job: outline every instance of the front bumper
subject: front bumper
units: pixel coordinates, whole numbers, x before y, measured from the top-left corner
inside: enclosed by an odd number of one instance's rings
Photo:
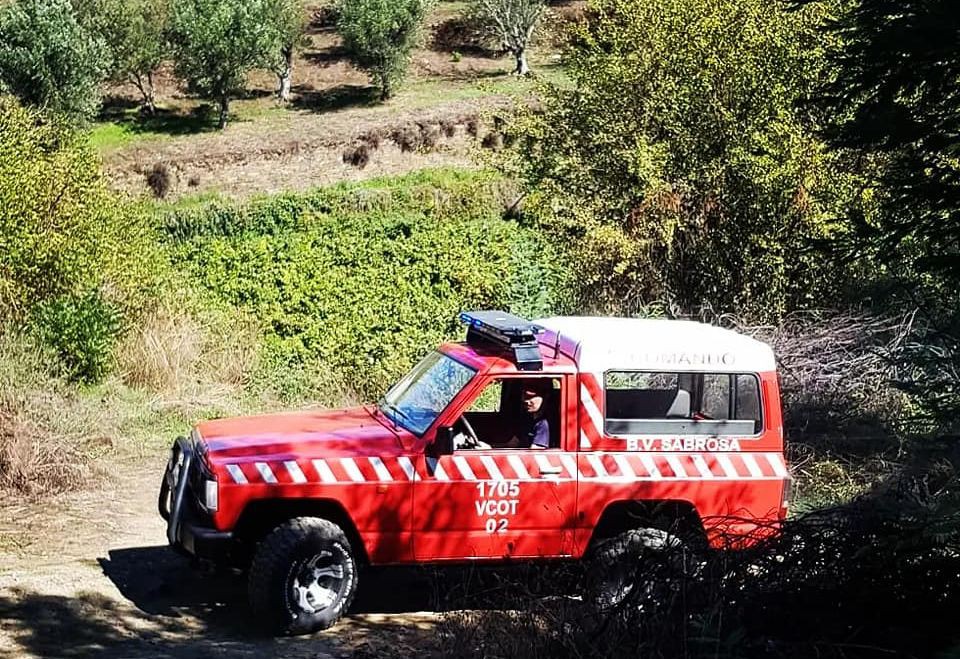
[[[218,531],[205,524],[198,511],[199,505],[191,486],[196,471],[194,446],[190,439],[178,437],[173,446],[162,480],[158,500],[158,512],[167,522],[167,540],[175,550],[198,558],[219,562],[230,561],[238,552],[239,547],[231,532]]]

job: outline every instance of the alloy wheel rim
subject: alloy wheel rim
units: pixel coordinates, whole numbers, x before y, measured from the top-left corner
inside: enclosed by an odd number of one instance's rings
[[[290,587],[290,601],[300,611],[309,614],[316,614],[334,605],[340,597],[346,571],[341,558],[330,551],[323,551],[302,562],[295,568]]]

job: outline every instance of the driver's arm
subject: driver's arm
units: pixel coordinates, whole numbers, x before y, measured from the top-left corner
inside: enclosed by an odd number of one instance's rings
[[[534,436],[529,449],[540,450],[549,448],[550,439],[549,424],[545,418],[541,418],[536,423],[534,429]]]

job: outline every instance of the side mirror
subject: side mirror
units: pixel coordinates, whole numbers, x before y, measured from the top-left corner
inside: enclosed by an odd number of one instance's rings
[[[431,457],[439,457],[443,455],[451,455],[454,451],[454,436],[452,427],[446,426],[442,426],[438,428],[434,442],[427,447],[427,454]]]

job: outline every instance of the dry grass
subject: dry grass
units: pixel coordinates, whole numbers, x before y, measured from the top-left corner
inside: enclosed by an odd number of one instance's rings
[[[45,356],[24,338],[5,331],[0,336],[0,488],[9,488],[30,494],[70,489],[84,483],[89,475],[84,454],[110,445],[112,441],[107,424],[102,423],[101,414],[93,407],[78,400],[65,385],[47,373]]]
[[[125,337],[117,352],[118,368],[124,382],[132,386],[147,389],[159,395],[181,396],[213,384],[235,389],[241,388],[256,365],[257,355],[257,330],[255,322],[245,318],[222,319],[211,316],[206,318],[162,305],[146,315],[139,327]]]

